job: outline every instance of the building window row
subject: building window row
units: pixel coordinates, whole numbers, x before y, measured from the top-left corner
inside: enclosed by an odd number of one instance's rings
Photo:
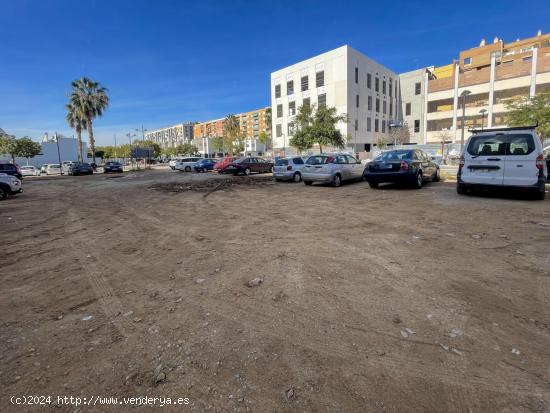
[[[324,71],[317,71],[316,74],[316,86],[317,88],[321,87],[325,85]],[[303,92],[309,90],[309,77],[306,75],[300,78],[300,90]],[[286,88],[287,96],[290,96],[294,94],[294,80],[289,80],[286,84]],[[281,85],[276,83],[275,88],[275,98],[281,98]]]

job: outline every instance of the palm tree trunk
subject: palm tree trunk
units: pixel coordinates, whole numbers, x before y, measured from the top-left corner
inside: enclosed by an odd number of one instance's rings
[[[94,140],[92,124],[91,120],[86,120],[88,135],[89,136],[90,146],[92,153],[92,161],[95,165],[96,161],[95,154],[95,140]]]
[[[79,162],[83,162],[82,145],[82,143],[81,130],[77,129],[76,131],[77,133],[78,151],[78,158]]]

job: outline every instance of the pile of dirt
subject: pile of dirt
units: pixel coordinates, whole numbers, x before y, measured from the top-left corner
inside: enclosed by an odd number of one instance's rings
[[[181,182],[161,183],[153,184],[150,188],[162,191],[173,192],[185,192],[189,191],[206,192],[205,196],[213,192],[223,190],[230,190],[234,187],[249,186],[263,186],[276,184],[271,176],[265,176],[261,177],[253,176],[232,176],[234,177],[207,180],[194,182]]]

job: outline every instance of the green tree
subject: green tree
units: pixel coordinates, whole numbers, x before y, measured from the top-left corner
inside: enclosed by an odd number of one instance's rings
[[[213,137],[215,138],[211,138],[211,142],[214,152],[219,153],[223,153],[225,148],[224,147],[224,139],[221,137]]]
[[[175,149],[175,154],[178,155],[192,155],[198,153],[198,149],[192,144],[190,143],[179,144]]]
[[[263,131],[260,133],[258,137],[259,142],[265,146],[265,150],[267,151],[268,149],[269,137],[267,133]]]
[[[33,141],[28,137],[22,137],[24,138],[16,139],[15,142],[16,156],[23,157],[27,159],[27,164],[29,163],[29,159],[41,154],[42,150],[42,147],[40,143]]]
[[[332,107],[320,106],[315,112],[313,116],[313,120],[310,132],[313,142],[319,145],[320,152],[322,152],[323,146],[333,146],[341,149],[345,147],[346,143],[346,140],[340,131],[336,128],[336,124],[340,122],[347,122],[347,115],[345,114],[338,115],[336,108]]]
[[[95,163],[95,141],[93,133],[93,122],[96,117],[101,117],[109,104],[109,98],[107,94],[107,89],[100,85],[101,84],[88,78],[84,77],[71,83],[72,90],[70,96],[70,103],[78,112],[84,122],[88,133],[93,162]]]
[[[15,158],[17,155],[17,145],[15,137],[10,135],[2,135],[4,136],[0,136],[0,154],[7,154],[11,156],[13,164],[14,162],[15,164]]]
[[[87,127],[79,107],[71,103],[66,105],[67,112],[66,117],[67,122],[71,128],[75,129],[77,135],[78,149],[78,159],[81,163],[83,159],[82,154],[82,131]]]
[[[302,105],[298,110],[295,120],[295,132],[289,142],[290,145],[296,148],[301,152],[311,148],[314,144],[312,132],[313,120],[314,122],[313,113],[313,108],[309,105]]]
[[[151,140],[141,141],[143,140],[135,140],[134,143],[135,148],[136,146],[142,148],[149,148],[153,149],[153,157],[157,157],[160,156],[161,152],[161,146],[157,143]]]
[[[223,124],[224,130],[224,137],[227,147],[235,154],[236,147],[234,146],[239,146],[236,141],[241,138],[241,133],[239,120],[236,116],[232,114],[228,114],[225,119]]]
[[[541,138],[543,140],[550,137],[550,91],[545,91],[531,98],[509,103],[506,107],[510,110],[507,114],[509,126],[528,126],[538,123],[537,132]]]

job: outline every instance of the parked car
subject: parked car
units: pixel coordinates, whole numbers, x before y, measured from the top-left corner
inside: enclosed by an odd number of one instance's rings
[[[237,159],[239,159],[236,157],[227,157],[215,163],[213,169],[219,173],[225,173],[227,172],[227,168],[231,163]]]
[[[47,164],[43,164],[40,168],[40,173],[46,173]]]
[[[248,175],[253,172],[262,173],[267,173],[272,172],[273,167],[273,163],[267,161],[261,158],[255,157],[245,157],[234,160],[232,163],[230,163],[226,169],[227,173],[232,173],[235,175],[242,173]]]
[[[535,127],[514,127],[510,128],[494,128],[482,131],[474,131],[469,139],[461,156],[457,177],[457,192],[462,195],[474,188],[500,188],[504,187],[517,188],[532,192],[539,199],[545,199],[545,186],[547,174],[547,167],[540,138],[535,131]]]
[[[186,158],[182,158],[175,163],[175,170],[183,171],[188,172],[192,171],[193,168],[196,162],[204,158],[198,157],[188,157]]]
[[[68,175],[72,175],[73,176],[86,174],[89,175],[94,173],[94,170],[90,163],[76,162],[75,162],[70,165],[68,172]]]
[[[305,163],[302,173],[302,179],[305,185],[312,185],[314,182],[329,183],[338,188],[344,181],[361,179],[363,168],[361,161],[350,155],[344,154],[320,154],[310,156]]]
[[[31,165],[26,165],[28,166],[22,166],[21,168],[21,172],[23,176],[40,176],[40,170],[37,168]]]
[[[113,161],[110,161],[105,163],[103,167],[104,173],[114,172],[121,173],[123,172],[123,167],[121,163]]]
[[[61,174],[61,165],[59,164],[47,164],[46,169],[46,174],[49,175],[57,174]]]
[[[215,163],[216,165],[217,159],[208,158],[206,159],[202,159],[196,162],[193,167],[196,172],[205,172],[213,170]]]
[[[21,169],[17,164],[9,163],[0,163],[0,173],[3,173],[17,177],[18,179],[22,179],[23,175]]]
[[[393,183],[410,184],[417,188],[421,188],[425,181],[432,181],[436,182],[440,180],[440,170],[439,166],[428,154],[421,150],[417,149],[412,150],[404,149],[392,150],[383,153],[365,166],[363,173],[363,179],[368,182],[371,188],[377,188],[379,184],[388,182]]]
[[[67,173],[68,174],[72,165],[78,162],[74,161],[64,161],[61,163],[62,171],[63,173]]]
[[[550,146],[549,146],[545,148],[544,147],[543,154],[546,161],[546,167],[547,181],[550,181]]]
[[[291,157],[289,158],[285,158],[277,159],[273,168],[273,175],[276,181],[287,181],[291,180],[295,182],[300,182],[302,179],[302,171],[304,167],[305,163],[302,157]]]
[[[21,180],[16,177],[12,175],[9,175],[5,173],[0,173],[0,201],[6,198],[10,195],[14,195],[22,192],[22,184]]]

